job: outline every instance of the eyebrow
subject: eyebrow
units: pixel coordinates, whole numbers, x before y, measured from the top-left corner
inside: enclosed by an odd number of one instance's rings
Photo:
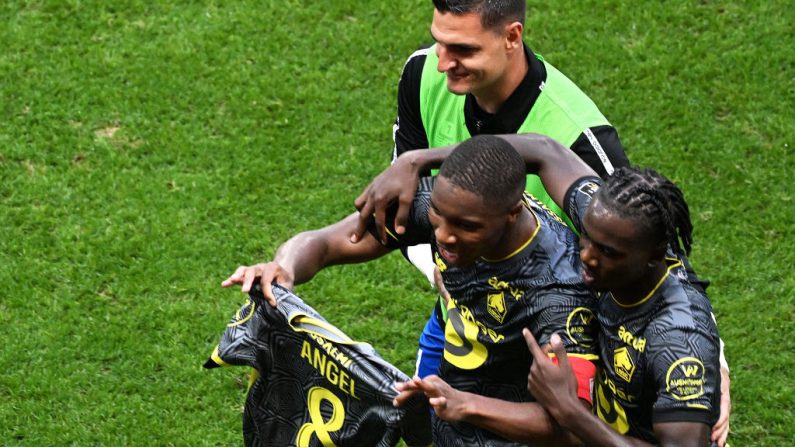
[[[480,49],[481,46],[462,43],[458,43],[446,44],[441,42],[433,35],[433,31],[429,30],[430,37],[434,42],[439,43],[457,51],[474,51]]]

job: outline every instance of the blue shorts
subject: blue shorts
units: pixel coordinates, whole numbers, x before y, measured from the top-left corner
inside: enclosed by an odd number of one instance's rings
[[[421,378],[438,373],[444,348],[444,329],[440,323],[440,319],[437,313],[438,306],[434,306],[434,310],[424,328],[419,340],[419,347],[416,359],[416,369],[415,374]]]

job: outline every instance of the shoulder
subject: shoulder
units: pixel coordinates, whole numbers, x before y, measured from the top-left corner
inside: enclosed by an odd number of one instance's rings
[[[431,46],[426,46],[416,50],[408,57],[404,63],[401,76],[401,80],[405,79],[409,80],[420,79],[427,55],[432,48]]]

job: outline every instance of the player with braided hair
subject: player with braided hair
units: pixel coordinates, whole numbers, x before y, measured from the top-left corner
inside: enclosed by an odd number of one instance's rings
[[[538,173],[551,197],[563,207],[580,232],[581,275],[584,281],[601,294],[597,310],[599,326],[598,346],[601,362],[594,393],[594,414],[584,410],[573,397],[572,373],[568,366],[567,353],[556,336],[550,344],[559,364],[553,364],[529,332],[524,334],[534,358],[528,381],[528,388],[560,425],[591,445],[668,445],[707,446],[710,441],[710,428],[719,418],[721,392],[728,393],[728,386],[722,389],[719,356],[720,342],[710,303],[700,287],[689,279],[682,262],[692,246],[692,228],[688,206],[679,188],[660,174],[650,169],[622,168],[602,183],[591,169],[553,140],[536,135],[502,135],[526,160],[528,171]],[[415,173],[431,167],[444,158],[446,149],[431,151],[420,151],[389,169]],[[452,392],[424,380],[414,379],[409,386],[424,390],[435,409],[444,407]],[[724,445],[727,429],[727,425],[716,427],[712,440]],[[410,175],[401,175],[399,184],[411,189]],[[363,213],[369,214],[376,203],[363,203]],[[395,195],[381,191],[381,198],[387,202]]]

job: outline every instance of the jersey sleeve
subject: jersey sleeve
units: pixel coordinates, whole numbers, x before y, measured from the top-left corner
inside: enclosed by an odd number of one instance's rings
[[[586,129],[571,146],[572,150],[596,172],[600,177],[605,178],[614,172],[617,168],[629,166],[629,162],[617,132],[612,126],[606,125]]]
[[[710,337],[697,330],[685,329],[674,329],[653,337],[646,337],[649,341],[647,359],[649,371],[653,374],[656,397],[652,412],[652,422],[700,422],[711,426],[716,421],[719,408],[720,390],[719,356],[717,337]]]
[[[435,177],[424,177],[420,179],[420,183],[409,213],[409,217],[403,234],[398,234],[395,230],[394,225],[394,221],[397,211],[397,204],[393,205],[387,210],[386,217],[387,246],[394,249],[402,249],[406,247],[421,244],[430,243],[433,236],[433,228],[428,217],[428,211],[430,208],[430,197]],[[378,238],[378,234],[376,228],[374,218],[371,218],[368,224],[368,231]]]
[[[532,323],[530,329],[541,347],[550,342],[551,336],[556,332],[561,338],[569,356],[583,358],[587,360],[597,360],[598,356],[596,347],[597,329],[597,321],[595,317],[596,299],[590,290],[582,284],[565,285],[558,284],[542,288],[533,300],[532,311],[536,314],[535,318],[531,318]]]
[[[397,103],[397,114],[393,128],[394,148],[392,158],[393,163],[398,156],[406,151],[428,147],[428,139],[422,121],[420,107],[420,84],[428,47],[414,52],[405,63],[398,86]]]
[[[583,233],[583,226],[582,222],[588,207],[602,182],[598,177],[591,176],[587,176],[581,178],[572,184],[565,194],[563,207],[564,211],[569,217],[579,233]]]

